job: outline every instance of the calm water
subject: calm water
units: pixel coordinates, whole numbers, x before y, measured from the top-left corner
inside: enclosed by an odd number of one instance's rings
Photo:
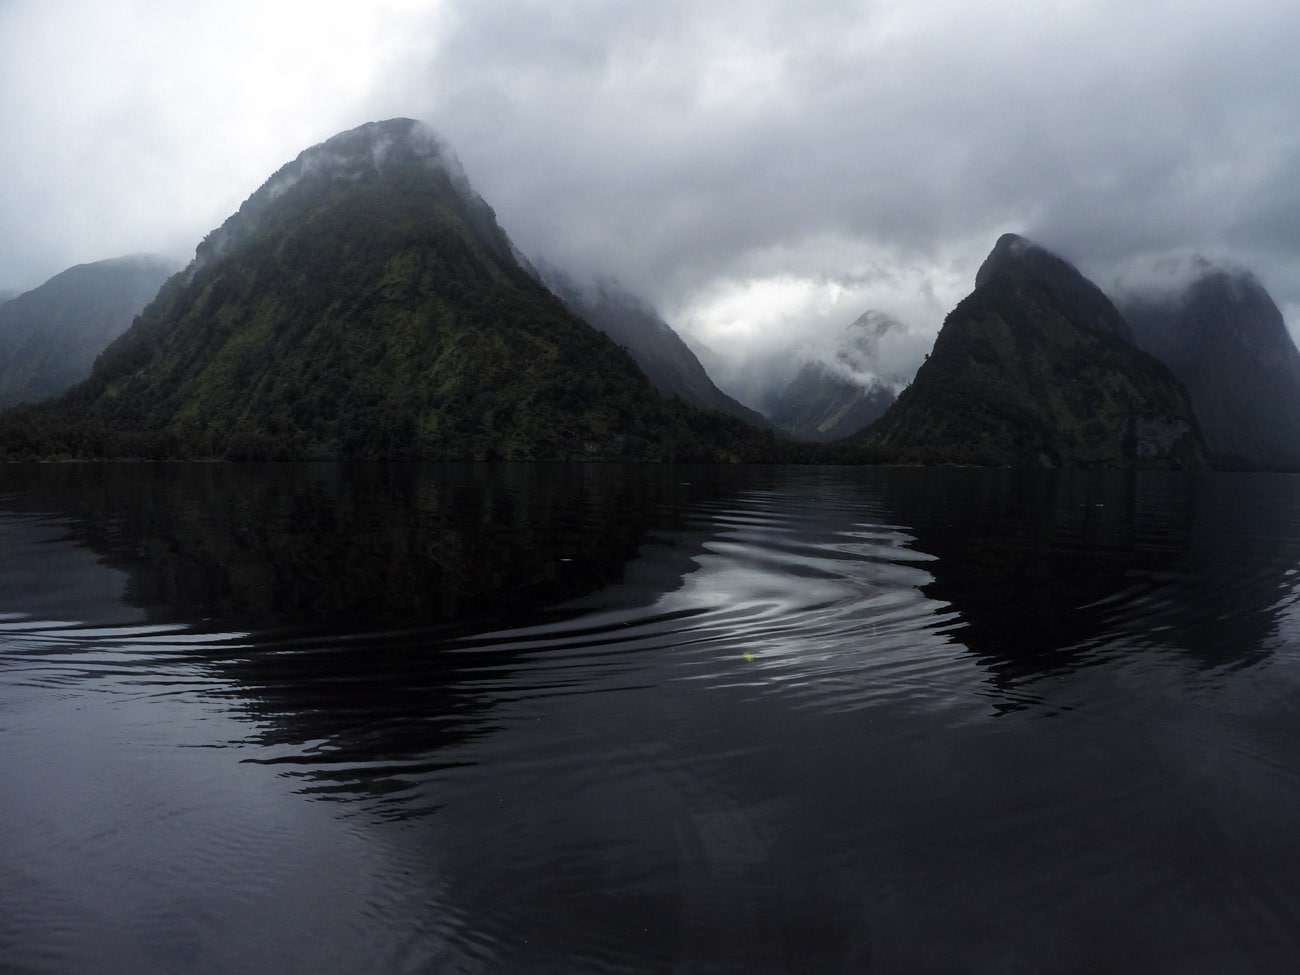
[[[1300,955],[1300,479],[1276,476],[590,467],[66,466],[0,468],[0,972],[544,972],[1293,972]]]

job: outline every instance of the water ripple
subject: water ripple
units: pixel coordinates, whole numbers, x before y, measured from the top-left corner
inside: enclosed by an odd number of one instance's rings
[[[0,569],[0,722],[5,788],[0,791],[0,963],[34,971],[383,970],[387,971],[1142,970],[1295,959],[1300,845],[1289,839],[1300,774],[1293,747],[1300,713],[1300,494],[1289,481],[1269,482],[1238,506],[1220,482],[1111,477],[1019,477],[1003,472],[753,471],[712,493],[670,492],[659,514],[618,536],[614,554],[593,569],[581,560],[619,526],[626,494],[603,488],[598,507],[566,495],[558,508],[538,471],[497,492],[495,474],[478,472],[464,498],[430,488],[381,499],[381,518],[361,492],[344,541],[323,468],[259,477],[264,518],[235,540],[204,494],[167,514],[193,531],[175,553],[117,508],[160,473],[132,470],[112,505],[90,487],[74,495],[95,517],[0,515],[16,555]],[[545,598],[486,604],[458,598],[516,582]],[[494,545],[522,561],[517,574],[488,572],[477,552]],[[448,513],[452,530],[410,539],[411,521]],[[354,615],[319,612],[357,586],[366,592]],[[25,560],[49,567],[49,585],[31,586]],[[568,473],[583,490],[603,483],[586,470]],[[326,578],[356,557],[358,577]],[[366,600],[387,591],[404,612]],[[281,490],[291,474],[311,490]]]
[[[921,592],[932,578],[924,567],[932,557],[911,547],[911,538],[895,528],[852,524],[845,530],[812,532],[766,504],[737,511],[734,502],[727,517],[713,516],[723,528],[699,544],[677,586],[644,606],[642,593],[614,588],[574,602],[583,612],[573,619],[482,634],[451,647],[451,652],[488,658],[465,671],[482,689],[508,695],[514,686],[531,695],[572,691],[576,672],[589,684],[605,681],[639,686],[648,668],[667,668],[665,678],[786,695],[794,707],[864,708],[880,698],[944,700],[946,686],[969,680],[968,665],[946,635],[957,615]],[[662,542],[642,550],[642,574],[657,578],[681,561],[681,549]],[[530,657],[522,666],[515,658],[521,653]]]

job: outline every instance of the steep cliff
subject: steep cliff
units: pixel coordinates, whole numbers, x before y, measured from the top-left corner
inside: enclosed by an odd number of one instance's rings
[[[932,351],[898,401],[862,438],[884,459],[907,463],[959,463],[995,466],[1199,468],[1207,465],[1203,443],[1187,394],[1167,367],[1131,344],[1130,327],[1105,295],[1067,262],[1019,236],[1004,235],[979,270],[974,291],[947,316]]]

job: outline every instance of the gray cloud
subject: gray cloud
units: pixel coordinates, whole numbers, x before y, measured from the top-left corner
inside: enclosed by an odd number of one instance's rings
[[[875,308],[898,318],[918,348],[971,286],[977,266],[1002,231],[1016,230],[1056,249],[1107,287],[1131,262],[1196,251],[1251,267],[1289,315],[1300,306],[1300,193],[1291,174],[1300,170],[1300,66],[1290,47],[1300,32],[1300,9],[1278,2],[1018,3],[750,0],[633,2],[629,0],[388,2],[360,15],[352,4],[193,3],[181,15],[163,3],[11,2],[0,5],[0,81],[9,142],[0,169],[0,285],[29,286],[72,263],[133,251],[191,248],[269,174],[307,145],[371,117],[420,116],[448,138],[477,187],[524,251],[563,267],[617,277],[655,303],[679,330],[739,362],[780,359]],[[267,22],[266,6],[289,11]]]

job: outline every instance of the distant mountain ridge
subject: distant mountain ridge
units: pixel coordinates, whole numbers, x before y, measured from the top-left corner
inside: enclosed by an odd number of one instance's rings
[[[886,459],[910,463],[963,463],[989,466],[1048,467],[1205,467],[1205,450],[1187,394],[1166,366],[1130,343],[1132,330],[1108,298],[1069,263],[1022,237],[1009,234],[1001,237],[977,274],[975,290],[948,315],[925,362],[888,412],[867,430],[862,440]]]
[[[779,444],[763,418],[719,389],[692,350],[651,307],[609,281],[586,287],[539,273],[515,247],[444,141],[420,122],[393,118],[340,133],[281,167],[197,247],[192,263],[157,286],[169,269],[155,259],[117,259],[70,269],[33,291],[0,301],[0,408],[24,402],[0,422],[0,457],[61,455],[232,458],[642,459],[745,460],[781,458],[1050,467],[1223,467],[1300,471],[1300,354],[1272,297],[1251,273],[1202,261],[1174,287],[1121,291],[1113,301],[1067,261],[1021,236],[1004,234],[978,270],[973,291],[950,312],[913,381],[890,403],[902,382],[877,373],[872,344],[891,326],[872,312],[848,327],[854,340],[814,351],[775,400],[769,398],[800,360],[754,355],[753,381],[724,377],[728,387],[759,402],[782,431],[820,442],[850,436],[848,445]],[[894,342],[890,360],[914,362],[917,350]],[[73,384],[57,401],[31,405]]]
[[[125,330],[155,295],[165,280],[177,270],[175,264],[157,256],[127,256],[68,268],[36,288],[0,304],[0,408],[23,402],[33,402],[56,395],[87,376],[97,355]]]
[[[289,458],[344,457],[459,459],[740,459],[768,448],[767,438],[738,421],[692,410],[660,397],[625,351],[568,312],[523,263],[486,202],[474,192],[453,153],[432,130],[408,118],[362,125],[307,150],[279,170],[197,248],[194,262],[167,282],[131,328],[101,354],[90,377],[45,410],[23,416],[39,438],[63,425],[82,444],[94,429],[110,454],[130,450],[161,456]]]
[[[774,425],[798,439],[827,442],[843,438],[858,432],[880,417],[897,397],[887,378],[879,375],[879,344],[882,337],[901,326],[897,321],[876,311],[868,311],[852,322],[838,338],[829,358],[810,358],[779,394],[769,414]]]
[[[1128,293],[1117,300],[1133,328],[1138,345],[1167,364],[1187,388],[1208,446],[1218,466],[1300,470],[1300,355],[1277,306],[1257,278],[1248,271],[1226,268],[1195,258],[1190,279],[1176,287]]]
[[[583,287],[561,272],[548,267],[538,267],[542,279],[573,313],[627,349],[650,380],[660,391],[699,408],[715,410],[735,416],[763,430],[769,426],[768,420],[718,389],[693,351],[649,304],[634,296],[613,281],[599,281]]]

